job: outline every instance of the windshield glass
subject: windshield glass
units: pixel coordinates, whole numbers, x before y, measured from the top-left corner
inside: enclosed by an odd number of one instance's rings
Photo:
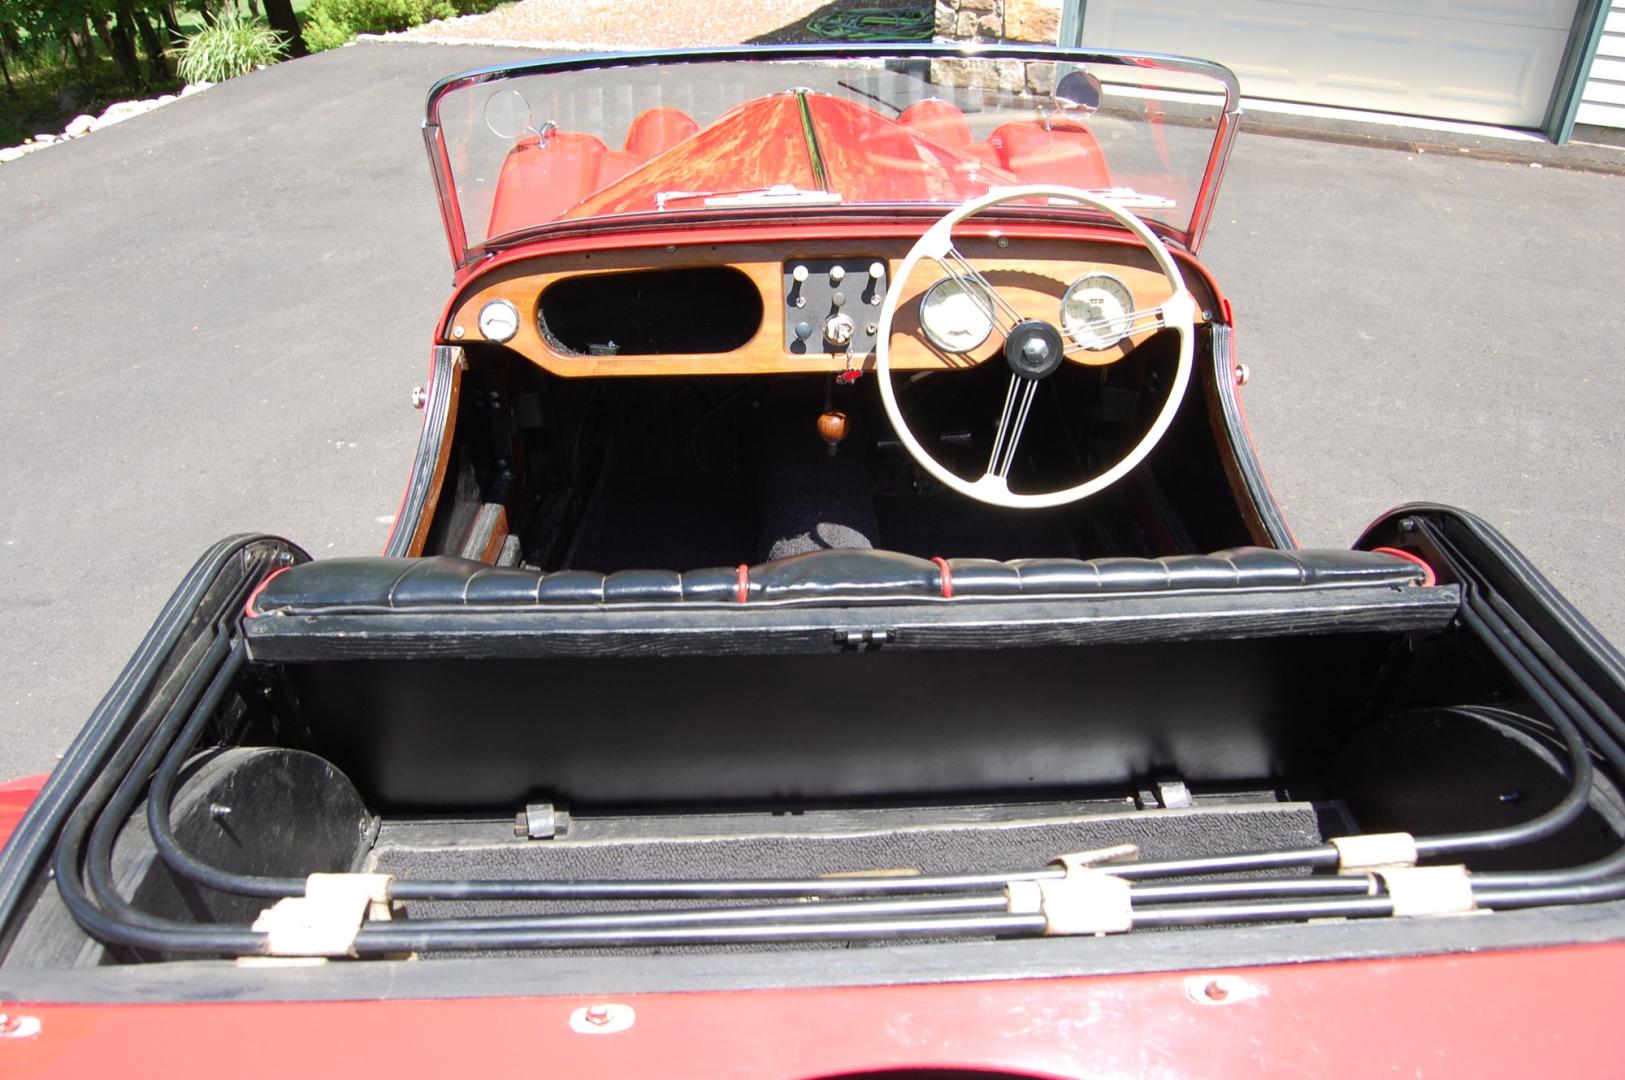
[[[514,238],[591,222],[856,210],[943,210],[991,190],[1029,184],[1060,185],[1106,193],[1191,247],[1199,240],[1237,115],[1234,77],[1219,65],[1170,58],[1024,47],[992,47],[968,56],[951,47],[883,47],[833,49],[814,47],[580,57],[471,72],[444,80],[432,91],[425,125],[453,251],[460,263]],[[1033,200],[1052,211],[1067,212],[1063,201]]]

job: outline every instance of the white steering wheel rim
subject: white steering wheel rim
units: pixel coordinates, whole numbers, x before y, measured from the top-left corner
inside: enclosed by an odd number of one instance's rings
[[[1098,195],[1061,185],[1030,185],[996,190],[962,204],[931,226],[909,251],[894,274],[882,306],[876,341],[876,369],[884,410],[900,441],[919,465],[943,485],[974,500],[1009,509],[1041,509],[1075,502],[1104,490],[1138,466],[1164,436],[1185,396],[1193,365],[1196,305],[1172,256],[1160,239],[1133,213]],[[892,325],[906,283],[920,260],[928,257],[939,261],[952,248],[952,228],[974,214],[998,203],[1034,197],[1069,200],[1100,210],[1135,235],[1149,250],[1174,292],[1160,307],[1164,327],[1174,329],[1179,337],[1177,370],[1164,405],[1140,442],[1109,469],[1073,487],[1042,493],[1014,493],[1005,479],[990,471],[975,481],[966,481],[940,464],[922,445],[905,422],[894,393],[889,352]]]

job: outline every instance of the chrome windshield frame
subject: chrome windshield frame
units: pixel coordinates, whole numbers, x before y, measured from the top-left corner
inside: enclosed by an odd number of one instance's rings
[[[888,44],[802,44],[581,54],[472,69],[440,79],[429,90],[422,130],[454,266],[460,269],[485,256],[492,244],[469,245],[451,169],[451,160],[440,122],[440,103],[449,93],[487,83],[525,76],[642,66],[735,62],[967,58],[1137,67],[1205,76],[1223,87],[1225,101],[1217,120],[1212,146],[1193,204],[1188,230],[1165,226],[1159,229],[1194,254],[1205,234],[1241,116],[1239,84],[1233,72],[1216,62],[1156,53],[1113,52],[1040,45],[1000,44],[977,45],[892,43]],[[526,236],[538,236],[539,230],[526,230]],[[605,221],[603,227],[614,228],[616,223]]]

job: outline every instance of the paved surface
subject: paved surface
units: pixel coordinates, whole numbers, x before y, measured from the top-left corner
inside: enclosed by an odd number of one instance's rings
[[[221,534],[252,529],[284,533],[319,556],[377,551],[403,487],[420,417],[407,403],[427,364],[429,329],[445,298],[450,273],[418,132],[424,90],[436,76],[515,55],[476,47],[363,44],[256,73],[76,142],[0,168],[0,351],[7,378],[0,404],[0,449],[9,477],[0,502],[0,776],[45,769],[78,729],[194,556]],[[1204,256],[1230,291],[1254,380],[1246,395],[1254,437],[1303,542],[1344,545],[1384,507],[1410,497],[1456,501],[1500,525],[1614,641],[1625,641],[1625,488],[1620,469],[1625,427],[1625,181],[1614,177],[1265,137],[1241,138]]]

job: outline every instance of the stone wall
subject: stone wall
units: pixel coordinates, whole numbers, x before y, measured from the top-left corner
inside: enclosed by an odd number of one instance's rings
[[[1063,0],[935,0],[935,40],[944,43],[971,43],[1022,42],[1058,45]],[[1054,87],[1054,64],[988,59],[935,60],[932,65],[932,80],[940,85],[993,88],[1010,93],[1048,94]]]
[[[940,42],[993,42],[1004,41],[1058,44],[1063,0],[935,0],[935,39]]]

